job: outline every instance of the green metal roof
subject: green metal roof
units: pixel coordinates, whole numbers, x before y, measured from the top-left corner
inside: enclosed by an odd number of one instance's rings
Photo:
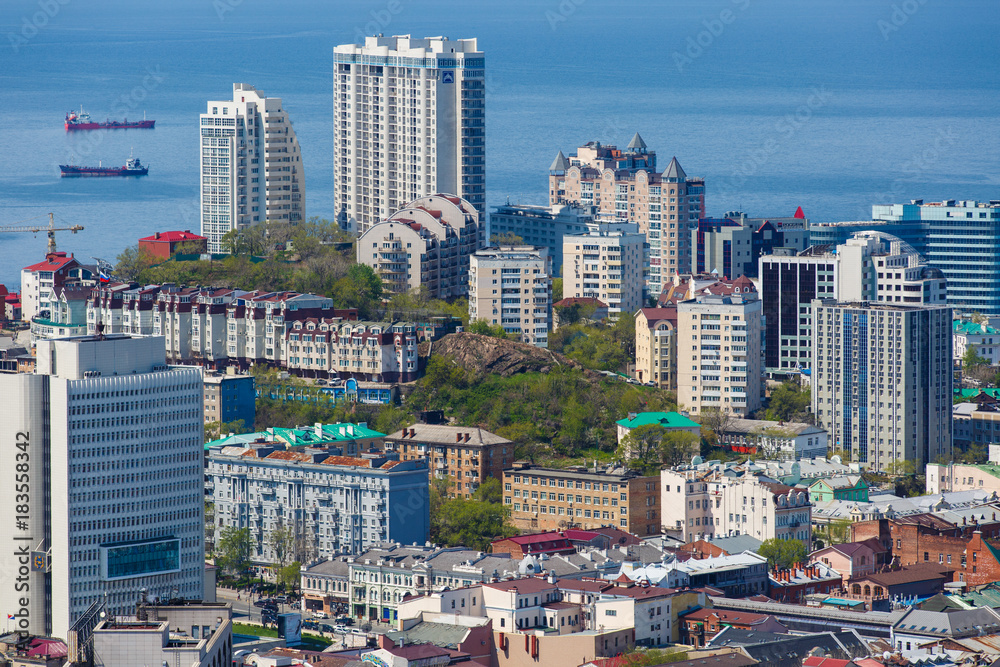
[[[267,442],[280,442],[288,447],[305,446],[316,446],[358,440],[384,437],[384,434],[362,425],[346,423],[320,425],[320,433],[316,433],[316,427],[282,428],[273,428],[259,432],[228,436],[204,444],[205,450],[217,446],[242,446],[260,440]]]
[[[974,322],[958,319],[953,320],[953,333],[976,334],[1000,334],[1000,330],[989,326],[980,324]]]
[[[954,390],[955,396],[963,398],[973,399],[981,394],[985,394],[993,398],[1000,398],[1000,388],[994,387],[985,387],[981,388],[963,388]]]
[[[632,419],[623,419],[618,421],[617,424],[630,429],[653,424],[662,426],[666,428],[700,428],[699,424],[679,413],[675,412],[644,412],[638,414]]]

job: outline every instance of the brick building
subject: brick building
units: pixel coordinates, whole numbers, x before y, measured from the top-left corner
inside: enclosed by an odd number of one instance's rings
[[[960,523],[955,523],[933,514],[921,514],[853,523],[851,527],[852,539],[856,541],[875,538],[889,551],[887,561],[904,566],[927,563],[940,565],[952,573],[953,580],[963,582],[972,587],[1000,578],[997,568],[998,548],[989,544],[1000,539],[1000,523],[997,519],[998,508],[991,504],[966,510],[947,512],[955,518],[961,515]]]
[[[514,445],[511,441],[477,427],[466,427],[424,424],[415,424],[387,436],[384,442],[386,451],[398,452],[401,460],[427,459],[431,475],[449,480],[449,495],[468,498],[486,478],[503,479],[503,470],[513,462]]]
[[[199,253],[207,253],[208,238],[186,230],[179,231],[156,232],[151,236],[140,238],[138,243],[140,251],[145,250],[153,258],[164,261],[168,259],[176,253],[179,245],[185,244],[186,248]]]
[[[513,469],[503,471],[504,501],[512,509],[511,518],[515,526],[523,530],[559,530],[567,528],[593,529],[603,526],[615,526],[639,536],[660,534],[660,525],[658,477],[640,477],[637,472],[620,469],[591,472],[581,467],[561,469],[535,467],[522,462],[516,462]]]
[[[575,553],[576,549],[572,542],[562,533],[556,532],[547,532],[528,535],[522,535],[493,541],[490,549],[491,553],[499,554],[501,553],[508,554],[515,559],[521,559],[528,555],[540,556],[545,554],[550,555]]]
[[[730,627],[758,632],[787,633],[787,629],[772,616],[750,612],[721,610],[702,608],[690,612],[681,616],[681,643],[690,645],[697,648],[702,647],[726,627]]]

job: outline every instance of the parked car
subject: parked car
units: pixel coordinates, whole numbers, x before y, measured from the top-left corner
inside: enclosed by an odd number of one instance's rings
[[[348,630],[345,626],[339,625],[333,626],[333,633],[336,634],[344,635],[348,634]]]
[[[320,624],[315,621],[311,621],[307,620],[302,623],[302,629],[320,631]]]
[[[255,607],[259,608],[273,605],[273,601],[269,598],[264,598],[258,600],[253,603]]]
[[[331,633],[335,631],[335,627],[328,624],[321,624],[319,627],[322,632]]]
[[[314,618],[325,619],[329,618],[329,615],[325,612],[321,610],[317,610],[319,611],[314,611],[312,615],[313,615]]]
[[[355,635],[362,636],[366,636],[367,634],[365,631],[359,628],[351,628],[350,633],[350,634]]]
[[[335,619],[336,623],[347,626],[350,626],[354,624],[354,619],[349,616],[340,616]]]
[[[287,596],[283,595],[279,595],[274,598],[275,602],[282,604],[287,604],[288,600]]]

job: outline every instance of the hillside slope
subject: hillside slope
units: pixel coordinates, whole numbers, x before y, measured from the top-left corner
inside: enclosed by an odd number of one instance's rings
[[[438,356],[450,358],[462,369],[480,375],[490,374],[507,377],[526,372],[547,372],[557,365],[583,370],[587,376],[597,379],[601,377],[599,373],[585,369],[582,365],[560,354],[528,344],[481,335],[463,332],[447,335],[431,344],[422,344],[420,350],[421,356]]]

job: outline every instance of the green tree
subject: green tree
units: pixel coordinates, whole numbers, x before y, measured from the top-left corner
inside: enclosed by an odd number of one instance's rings
[[[504,232],[506,233],[494,234],[492,235],[490,240],[492,246],[515,246],[523,244],[523,237],[517,235],[511,232]]]
[[[300,583],[301,575],[301,565],[299,561],[295,561],[278,569],[277,577],[278,583],[283,589],[287,588],[294,591]]]
[[[965,449],[957,452],[957,461],[969,464],[982,464],[987,462],[988,456],[987,447],[981,443],[970,443]]]
[[[463,545],[469,548],[486,551],[493,539],[514,535],[518,532],[509,521],[510,513],[508,507],[503,504],[502,491],[499,480],[487,479],[468,499],[447,497],[450,488],[448,479],[432,480],[430,492],[431,536],[432,541],[449,546]]]
[[[219,540],[216,546],[216,564],[225,572],[235,576],[242,576],[249,568],[254,550],[254,544],[249,528],[224,527],[221,531]]]
[[[479,319],[469,324],[467,332],[482,335],[504,339],[509,338],[502,325],[491,325],[487,320]]]
[[[644,471],[659,467],[661,460],[661,447],[668,430],[659,424],[647,424],[631,429],[628,433],[620,442],[617,453],[617,459],[630,467]]]
[[[144,278],[146,273],[155,262],[155,258],[144,248],[134,245],[126,248],[117,256],[114,271],[116,277],[125,282],[145,282]]]
[[[240,419],[232,422],[209,422],[204,425],[204,437],[206,442],[213,441],[231,433],[237,435],[249,432],[244,420]]]
[[[770,567],[789,568],[794,564],[805,562],[807,555],[806,547],[800,540],[792,539],[770,538],[762,543],[757,553],[767,559]]]
[[[223,251],[232,255],[260,256],[265,254],[268,249],[268,222],[258,222],[243,228],[234,228],[224,234],[220,241],[220,246]]]
[[[564,282],[562,277],[558,277],[552,279],[552,301],[555,303],[563,299]]]
[[[687,431],[670,431],[665,437],[661,446],[661,459],[663,464],[673,467],[690,461],[692,457],[698,453],[699,436]]]
[[[962,358],[963,370],[968,373],[989,365],[989,360],[979,354],[975,345],[969,344]]]
[[[775,421],[790,421],[812,423],[813,417],[810,411],[811,403],[811,391],[807,388],[803,388],[795,382],[785,382],[771,391],[769,402],[764,415],[765,419]]]
[[[829,539],[829,544],[840,544],[850,540],[852,521],[846,518],[832,521],[828,524],[826,532]]]
[[[296,547],[296,535],[293,527],[284,525],[283,521],[279,520],[277,526],[270,531],[267,536],[267,542],[274,556],[274,565],[281,566],[285,566],[292,560]]]

